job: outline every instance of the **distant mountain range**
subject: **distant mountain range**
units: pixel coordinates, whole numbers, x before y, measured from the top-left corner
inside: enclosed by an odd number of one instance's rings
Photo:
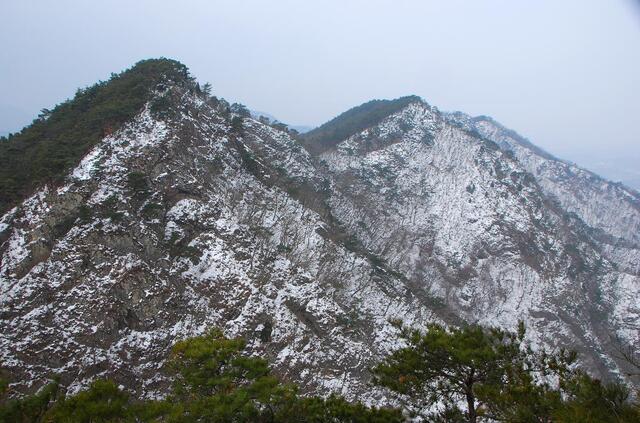
[[[617,156],[587,155],[575,155],[572,160],[589,169],[614,181],[618,181],[630,187],[640,191],[640,166],[637,164],[640,163],[640,156],[636,156],[630,155],[625,157]]]
[[[268,113],[257,111],[251,110],[250,112],[253,118],[257,119],[262,116],[268,119],[273,122],[282,122],[281,120],[272,115]],[[303,125],[286,125],[290,128],[293,129],[299,133],[305,133],[313,129],[313,126]]]

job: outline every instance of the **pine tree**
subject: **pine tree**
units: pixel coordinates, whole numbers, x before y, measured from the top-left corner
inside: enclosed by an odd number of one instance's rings
[[[4,380],[0,378],[0,422],[4,423],[15,422],[36,422],[41,420],[47,411],[56,399],[59,392],[59,385],[57,379],[49,383],[39,390],[36,394],[19,399],[5,399],[8,389],[8,383]]]
[[[181,403],[188,415],[209,421],[248,421],[252,419],[259,421],[263,413],[268,413],[279,403],[294,395],[294,391],[290,386],[281,385],[271,372],[265,359],[245,356],[243,352],[245,344],[242,339],[226,339],[218,329],[205,335],[178,342],[173,348],[171,365],[176,373],[174,385],[174,400]]]
[[[58,401],[45,416],[44,421],[76,423],[93,422],[124,421],[129,413],[129,396],[118,388],[115,383],[110,381],[98,380],[91,384],[90,388],[75,395]]]
[[[238,134],[242,134],[244,133],[244,129],[243,118],[240,116],[234,116],[231,121],[231,128],[234,133]]]
[[[208,82],[204,84],[201,90],[202,92],[207,98],[211,96],[212,90],[212,85]]]
[[[251,114],[248,108],[244,105],[240,103],[233,103],[230,107],[230,111],[235,114],[239,115],[239,116],[247,118],[251,117]]]
[[[468,423],[476,423],[480,411],[485,404],[477,394],[478,387],[482,385],[500,384],[503,379],[506,368],[518,359],[520,352],[520,344],[524,335],[523,331],[517,335],[494,329],[486,329],[477,325],[448,329],[436,324],[431,324],[425,333],[415,330],[403,329],[403,335],[408,342],[409,346],[395,352],[374,369],[374,381],[395,391],[420,400],[420,408],[427,408],[441,402],[448,409],[455,409],[457,404],[462,402],[466,404],[465,415]]]
[[[429,420],[435,422],[462,422],[493,421],[526,423],[613,422],[623,423],[640,421],[638,405],[630,402],[629,391],[620,383],[604,384],[576,367],[577,356],[575,352],[561,350],[556,353],[534,352],[524,340],[524,325],[520,322],[517,334],[471,324],[461,328],[448,328],[435,324],[429,325],[425,332],[402,328],[402,333],[408,345],[396,351],[373,369],[374,382],[410,398]],[[441,408],[439,412],[428,414],[434,406]],[[550,384],[545,380],[555,380],[557,384]],[[467,404],[461,411],[458,404]]]

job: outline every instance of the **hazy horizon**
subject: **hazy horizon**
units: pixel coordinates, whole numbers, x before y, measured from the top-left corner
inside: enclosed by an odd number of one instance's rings
[[[107,1],[96,4],[65,0],[52,3],[41,1],[5,1],[0,8],[5,19],[0,31],[0,131],[16,131],[31,121],[42,108],[48,108],[72,96],[77,88],[90,85],[130,66],[142,58],[172,57],[186,64],[199,81],[212,83],[214,94],[273,115],[291,125],[316,126],[354,106],[375,98],[394,98],[415,93],[444,111],[462,111],[471,115],[489,115],[554,155],[588,166],[598,160],[610,160],[615,169],[617,158],[640,158],[639,101],[635,98],[640,92],[640,8],[635,0],[592,1],[542,1],[529,3],[489,0],[484,2],[452,1],[356,1],[296,2],[292,0],[264,3],[254,0],[229,3],[220,1],[204,2]]]

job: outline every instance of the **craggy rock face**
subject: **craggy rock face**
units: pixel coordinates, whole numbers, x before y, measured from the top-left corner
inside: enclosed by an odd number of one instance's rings
[[[584,363],[603,376],[621,370],[612,353],[611,334],[625,343],[638,345],[640,320],[640,215],[638,194],[541,153],[492,122],[445,114],[419,100],[314,158],[286,133],[247,118],[242,132],[232,129],[229,118],[197,96],[174,87],[161,95],[170,97],[173,113],[162,119],[146,108],[135,119],[97,145],[59,187],[45,187],[0,219],[0,365],[28,390],[55,373],[74,390],[97,377],[108,377],[146,396],[162,396],[166,391],[165,361],[172,342],[220,326],[228,336],[245,336],[250,350],[266,355],[283,378],[300,383],[305,392],[335,392],[372,403],[386,394],[368,385],[368,368],[400,344],[390,320],[399,318],[410,324],[479,322],[514,330],[519,318],[527,324],[529,338],[537,345],[574,347],[583,353]]]

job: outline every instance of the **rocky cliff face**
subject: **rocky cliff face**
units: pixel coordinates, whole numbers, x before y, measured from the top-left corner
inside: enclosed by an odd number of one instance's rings
[[[368,366],[398,346],[397,333],[388,320],[399,318],[410,324],[478,322],[513,329],[519,319],[525,320],[531,340],[538,345],[574,347],[584,353],[584,363],[601,375],[616,374],[622,366],[612,353],[611,334],[638,346],[640,318],[640,211],[638,194],[547,156],[492,121],[442,113],[417,98],[365,129],[333,143],[333,147],[314,157],[287,133],[246,117],[242,131],[231,126],[231,117],[200,95],[177,85],[157,92],[153,101],[168,105],[163,114],[154,113],[149,103],[135,118],[95,146],[59,187],[46,186],[5,215],[0,222],[0,365],[28,388],[56,372],[72,387],[81,387],[95,377],[107,377],[148,396],[161,396],[167,386],[162,367],[169,347],[178,338],[195,335],[217,325],[227,334],[246,336],[250,350],[267,355],[280,375],[297,382],[308,392],[335,392],[370,402],[385,396],[368,385]]]
[[[640,328],[637,323],[640,316],[640,294],[637,281],[640,274],[640,196],[638,192],[618,183],[608,181],[589,171],[572,164],[557,159],[532,145],[529,141],[486,116],[471,118],[459,113],[447,115],[449,120],[476,132],[486,139],[496,142],[504,151],[510,152],[524,169],[535,177],[543,193],[573,218],[579,219],[585,236],[594,244],[620,274],[614,296],[617,300],[611,302],[617,329],[614,336],[620,337],[633,344],[637,345]]]

